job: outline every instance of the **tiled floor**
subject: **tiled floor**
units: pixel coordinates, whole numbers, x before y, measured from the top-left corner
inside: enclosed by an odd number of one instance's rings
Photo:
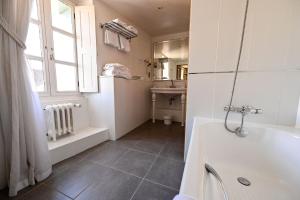
[[[19,196],[13,199],[40,200],[68,200],[72,199],[81,200],[171,200],[178,192],[182,176],[184,166],[183,159],[184,137],[184,128],[178,123],[168,126],[164,126],[161,121],[153,124],[149,121],[128,134],[116,142],[110,141],[102,144],[54,166],[53,173],[48,179],[34,187],[28,188],[20,192]],[[8,199],[5,195],[5,190],[0,193],[0,199]]]

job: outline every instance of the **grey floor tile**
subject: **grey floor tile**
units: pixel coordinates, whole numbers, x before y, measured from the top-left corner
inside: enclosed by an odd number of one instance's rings
[[[116,143],[114,142],[107,142],[107,143],[101,146],[97,149],[86,156],[85,160],[88,160],[96,162],[100,164],[106,165],[110,165],[115,161],[121,157],[127,150],[126,148],[122,147]]]
[[[70,198],[52,188],[44,184],[34,189],[29,192],[18,198],[16,199],[21,200],[71,200]]]
[[[183,161],[184,157],[184,145],[179,143],[172,143],[170,142],[166,144],[160,155],[164,157],[181,161]]]
[[[178,189],[180,184],[183,168],[183,162],[167,159],[163,157],[181,160],[182,156],[184,140],[184,129],[179,123],[175,123],[170,126],[165,126],[162,121],[157,121],[154,125],[150,120],[115,142],[110,141],[95,147],[57,164],[53,168],[53,174],[46,180],[36,186],[29,187],[21,191],[16,198],[7,198],[7,190],[0,191],[0,199],[20,199],[29,200],[33,199],[50,200],[68,200],[69,198],[74,198],[82,200],[129,200],[142,179],[123,173],[125,172],[139,176],[143,176],[153,162],[154,156],[160,153],[164,156],[159,158],[154,164],[145,180],[149,178],[152,182],[144,181],[135,195],[134,199],[152,200],[161,199],[165,200],[172,199],[174,192],[170,188]],[[168,187],[161,186],[153,183],[159,183]],[[112,164],[117,170],[111,169]]]
[[[126,153],[119,159],[115,162],[114,162],[112,166],[117,169],[124,171],[137,176],[140,177],[144,177],[146,173],[150,167],[155,158],[155,156],[151,154],[139,152],[132,150],[131,150]]]
[[[10,189],[6,188],[2,190],[0,190],[0,200],[14,200],[25,199],[24,195],[34,190],[43,185],[46,181],[46,180],[38,183],[37,183],[33,186],[31,186],[31,185],[19,191],[18,190],[17,196],[11,197],[8,196],[9,192],[9,190]]]
[[[51,176],[55,176],[61,174],[59,173],[63,173],[66,169],[67,170],[73,166],[75,166],[79,164],[79,162],[81,162],[83,158],[82,154],[78,154],[80,155],[77,155],[73,157],[67,159],[56,164],[52,167],[52,172]]]
[[[89,187],[79,195],[76,199],[77,200],[129,200],[132,195],[139,184],[141,180],[141,179],[134,176],[128,175],[123,173],[116,170],[110,169],[109,173],[106,174],[101,181],[99,181]]]
[[[130,148],[135,145],[141,140],[139,139],[133,138],[123,137],[125,138],[121,138],[121,139],[114,142],[115,143],[121,147],[128,148]]]
[[[184,128],[183,130],[180,126],[180,128],[177,129],[179,130],[173,129],[169,132],[167,134],[167,141],[170,142],[175,143],[179,143],[183,145],[184,145],[185,136],[184,132]]]
[[[78,166],[86,157],[96,151],[102,146],[105,144],[100,144],[76,155],[72,157],[62,161],[54,165],[53,165],[52,169],[53,173],[52,171],[51,177],[58,175],[66,170],[70,169],[70,168]]]
[[[165,144],[166,143],[158,143],[150,141],[143,140],[139,142],[136,145],[132,146],[132,149],[137,149],[135,150],[143,151],[148,153],[157,154],[161,151]]]
[[[150,182],[144,180],[143,182],[136,193],[135,194],[132,200],[173,200],[173,199],[178,193],[178,191],[172,190],[166,187],[156,184],[154,184]]]
[[[179,190],[180,185],[182,177],[184,167],[184,163],[182,162],[159,157],[154,164],[150,171],[146,177],[146,179],[148,179],[157,183]]]
[[[89,186],[93,184],[94,183],[101,181],[107,174],[110,170],[108,168],[95,164],[88,162],[86,162],[66,171],[60,175],[56,176],[49,180],[46,184],[53,188],[54,188],[64,194],[72,198],[74,198],[77,196]]]

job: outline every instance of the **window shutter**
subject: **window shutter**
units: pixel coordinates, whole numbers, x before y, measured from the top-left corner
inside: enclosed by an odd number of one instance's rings
[[[97,54],[96,41],[95,18],[95,13],[94,6],[76,6],[75,9],[76,27],[77,43],[78,65],[79,87],[79,92],[98,92],[97,64]]]

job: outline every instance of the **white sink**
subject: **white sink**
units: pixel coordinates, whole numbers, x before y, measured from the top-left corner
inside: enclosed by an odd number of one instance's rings
[[[152,93],[156,93],[171,94],[182,94],[186,93],[186,88],[152,88],[150,89]]]
[[[185,108],[186,92],[186,88],[157,88],[155,87],[150,89],[152,94],[152,122],[155,123],[155,117],[156,103],[157,99],[156,96],[159,95],[165,95],[180,96],[181,106],[181,125],[184,126],[185,120]]]

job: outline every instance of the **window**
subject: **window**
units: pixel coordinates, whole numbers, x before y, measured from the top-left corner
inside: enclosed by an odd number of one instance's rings
[[[34,1],[32,10],[27,39],[26,40],[26,45],[27,47],[25,51],[28,61],[29,64],[33,73],[35,85],[35,89],[39,92],[45,92],[47,87],[46,83],[45,64],[43,48],[43,41],[41,40],[42,36],[42,28],[41,30],[42,25],[40,16],[38,10],[38,6],[36,1]]]
[[[26,42],[27,48],[25,52],[30,67],[34,75],[35,89],[42,94],[50,95],[54,95],[78,92],[77,64],[76,49],[76,41],[74,13],[74,6],[65,0],[34,0],[29,29]]]

